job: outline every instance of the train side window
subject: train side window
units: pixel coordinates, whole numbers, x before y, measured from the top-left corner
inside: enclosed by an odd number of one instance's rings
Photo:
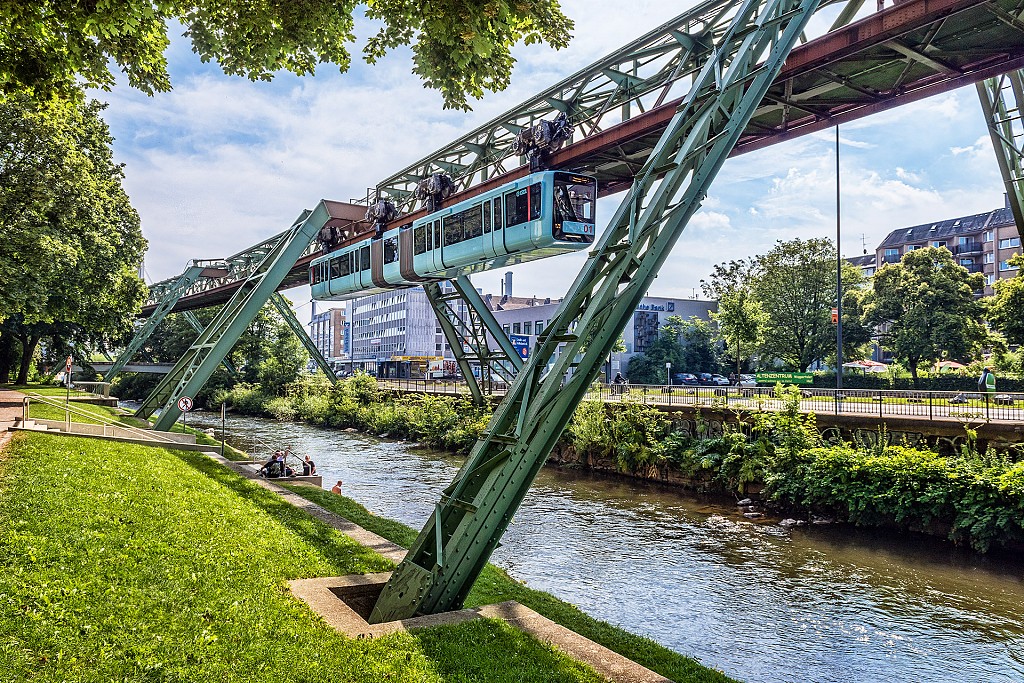
[[[487,234],[491,232],[491,203],[489,200],[484,202],[482,206],[483,228],[483,233]]]
[[[436,219],[433,223],[434,241],[434,248],[440,248],[442,244],[441,227],[441,221]]]
[[[463,221],[464,239],[480,238],[482,235],[481,206],[476,206],[462,212]]]
[[[414,255],[419,255],[423,253],[427,250],[426,237],[426,229],[422,225],[414,229]]]
[[[432,223],[426,223],[423,227],[425,235],[425,248],[428,252],[434,248],[433,243],[433,228]]]
[[[529,216],[530,220],[538,220],[541,216],[541,187],[539,183],[529,186]]]
[[[493,203],[493,227],[495,231],[502,229],[502,219],[501,196],[494,198]]]
[[[510,227],[525,222],[527,218],[528,205],[527,188],[525,188],[505,194],[505,223],[506,227]]]
[[[382,245],[383,251],[383,260],[384,264],[389,264],[398,260],[398,237],[393,237],[384,240]]]
[[[332,258],[330,261],[330,278],[332,279],[337,278],[341,276],[341,271],[340,258]]]
[[[360,270],[370,270],[370,250],[369,246],[365,246],[360,249]]]
[[[463,240],[462,220],[460,214],[451,214],[442,218],[444,237],[444,246],[450,246],[456,244]]]
[[[340,258],[339,271],[339,276],[343,277],[349,275],[351,271],[351,263],[350,254],[345,254]]]

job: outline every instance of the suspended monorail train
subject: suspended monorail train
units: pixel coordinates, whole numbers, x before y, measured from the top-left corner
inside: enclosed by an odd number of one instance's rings
[[[343,300],[500,267],[583,249],[594,242],[597,183],[594,177],[559,171],[542,171],[525,177],[428,215],[407,225],[384,232],[382,236],[354,243],[316,259],[310,264],[310,281],[313,298],[319,300]]]

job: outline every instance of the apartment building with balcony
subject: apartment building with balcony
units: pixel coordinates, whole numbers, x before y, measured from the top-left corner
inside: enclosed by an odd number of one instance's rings
[[[1007,262],[1013,255],[1021,253],[1021,238],[1007,200],[1006,206],[989,212],[935,222],[894,230],[878,245],[875,255],[875,268],[880,268],[885,264],[899,262],[904,255],[913,250],[926,247],[944,247],[952,253],[956,261],[973,273],[982,273],[985,277],[985,288],[978,294],[990,295],[994,293],[993,285],[999,279],[1013,277],[1018,271]],[[858,262],[864,272],[867,266]]]
[[[309,337],[325,359],[334,360],[347,358],[349,354],[349,330],[346,324],[345,308],[333,308],[317,313],[314,308],[309,325]]]

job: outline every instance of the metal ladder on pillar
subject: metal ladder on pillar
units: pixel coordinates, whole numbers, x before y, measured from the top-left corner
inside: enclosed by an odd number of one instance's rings
[[[816,8],[819,0],[749,0],[730,4],[705,33],[716,42],[690,89],[556,314],[452,484],[445,489],[430,518],[377,600],[369,622],[378,623],[459,608],[499,541],[535,477],[687,223],[699,207],[714,179]]]

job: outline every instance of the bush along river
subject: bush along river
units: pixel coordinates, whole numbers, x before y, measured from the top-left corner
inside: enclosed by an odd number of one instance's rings
[[[648,637],[744,681],[971,681],[1024,682],[1024,562],[1011,555],[980,556],[933,538],[887,531],[868,531],[846,525],[785,528],[772,519],[747,520],[736,506],[702,501],[663,486],[548,467],[542,471],[491,560],[521,581],[575,604],[594,616]],[[260,418],[229,416],[226,439],[241,449],[252,450],[253,434],[274,447],[290,446],[295,454],[312,456],[327,488],[343,479],[343,492],[375,513],[420,529],[461,462],[458,457],[361,434]],[[219,428],[219,415],[198,412],[190,415],[190,425]]]

